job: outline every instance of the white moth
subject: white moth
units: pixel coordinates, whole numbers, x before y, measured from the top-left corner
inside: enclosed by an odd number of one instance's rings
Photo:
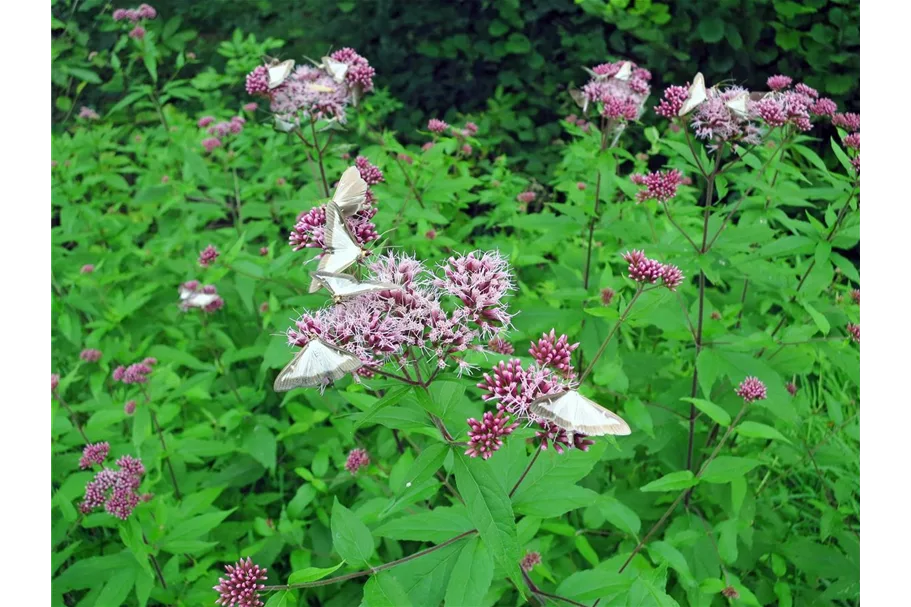
[[[275,125],[275,131],[282,132],[286,133],[294,131],[298,125],[294,122],[283,119],[278,115],[274,115]]]
[[[594,436],[599,436],[607,434],[616,435],[629,435],[631,431],[627,423],[614,413],[585,397],[575,390],[571,390],[538,398],[529,405],[530,411],[537,416],[550,421],[569,432]]]
[[[334,202],[330,201],[326,206],[326,222],[324,230],[324,245],[325,253],[319,260],[318,271],[323,272],[340,273],[368,254],[357,243],[355,238],[345,222],[342,212]],[[319,290],[321,283],[314,278],[310,284],[309,292],[314,293]]]
[[[629,61],[625,61],[622,65],[620,69],[614,76],[614,78],[625,81],[629,79],[631,75],[632,65]]]
[[[180,299],[179,306],[185,312],[191,308],[204,308],[214,302],[219,296],[216,294],[211,294],[200,291],[193,291],[182,287],[178,290]]]
[[[683,105],[678,112],[678,116],[683,116],[687,114],[704,102],[707,98],[704,78],[701,73],[697,73],[688,91],[688,96]]]
[[[387,290],[398,290],[402,287],[396,284],[377,281],[359,281],[351,274],[323,272],[319,271],[313,274],[314,279],[320,282],[332,295],[336,303],[349,298],[364,294]]]
[[[568,89],[569,93],[573,100],[582,111],[584,115],[587,111],[588,104],[588,100],[582,91],[578,89],[572,87]]]
[[[747,102],[749,98],[749,94],[745,91],[728,100],[725,104],[725,106],[739,116],[743,117],[747,116]]]
[[[269,89],[273,89],[278,87],[287,79],[294,67],[295,63],[293,59],[291,59],[281,62],[277,62],[277,60],[272,60],[269,65],[267,65],[269,77]]]
[[[338,83],[343,83],[349,68],[348,64],[334,60],[330,57],[327,56],[322,58],[322,63],[319,65]]]
[[[296,387],[314,387],[330,381],[335,381],[362,366],[362,362],[357,357],[318,338],[313,338],[302,348],[279,374],[276,379],[273,387],[276,392],[282,392],[290,390]]]
[[[359,170],[355,167],[349,167],[342,175],[331,201],[337,205],[343,216],[349,216],[354,214],[359,210],[366,199],[366,193],[369,185],[361,178]]]

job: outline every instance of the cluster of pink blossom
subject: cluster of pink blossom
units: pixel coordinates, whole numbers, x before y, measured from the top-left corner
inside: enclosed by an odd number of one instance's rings
[[[590,128],[590,123],[584,119],[578,117],[574,114],[571,114],[565,117],[565,121],[571,124],[578,126],[583,132],[587,133]]]
[[[51,381],[52,392],[55,392],[59,386],[60,378],[59,374],[56,374],[52,373],[51,380]]]
[[[772,92],[765,95],[757,101],[748,103],[750,112],[760,118],[770,127],[778,127],[790,124],[800,131],[807,131],[812,129],[812,116],[833,116],[837,108],[835,102],[827,98],[820,98],[818,91],[800,82],[791,89],[790,85],[793,79],[779,74],[768,79],[767,83]]]
[[[267,580],[267,569],[259,567],[249,557],[245,560],[241,559],[235,564],[226,566],[227,577],[218,578],[219,583],[212,588],[219,593],[219,597],[215,602],[223,607],[263,607],[264,604],[258,593],[265,587],[261,582]]]
[[[356,448],[350,451],[346,460],[345,466],[346,470],[352,474],[356,474],[360,468],[367,466],[369,463],[369,457],[367,453],[364,449]]]
[[[644,104],[650,93],[651,74],[648,70],[638,67],[635,63],[626,61],[601,64],[592,68],[592,76],[588,83],[584,85],[581,91],[586,104],[599,105],[599,114],[610,120],[636,120],[642,113]],[[622,70],[629,70],[627,77],[617,77]]]
[[[222,146],[225,139],[231,135],[237,135],[243,131],[246,119],[238,115],[232,117],[229,121],[215,122],[215,117],[207,115],[198,120],[197,125],[201,128],[206,128],[207,132],[210,136],[203,139],[201,143],[205,150],[210,153],[215,149]]]
[[[669,171],[657,171],[646,174],[635,174],[631,176],[632,183],[646,187],[638,193],[636,198],[637,202],[654,199],[660,202],[667,202],[676,196],[678,186],[683,183],[683,174],[678,170],[674,169]]]
[[[706,93],[707,97],[691,114],[690,122],[697,137],[714,143],[725,142],[740,142],[752,145],[760,142],[761,128],[754,113],[737,111],[728,106],[737,98],[749,93],[742,87],[734,86],[721,89],[715,88],[707,89]],[[749,109],[750,102],[746,102]]]
[[[336,119],[343,124],[346,120],[346,109],[349,104],[355,104],[362,95],[373,90],[375,70],[369,64],[366,59],[350,48],[343,48],[331,54],[329,59],[346,64],[344,79],[339,83],[327,70],[311,65],[300,65],[278,86],[270,89],[268,69],[265,65],[257,67],[246,78],[246,89],[249,94],[262,96],[270,99],[270,109],[282,121],[294,125],[298,124],[300,114],[313,119]]]
[[[317,336],[355,355],[364,363],[366,372],[388,363],[399,364],[414,348],[436,357],[439,368],[445,368],[450,357],[466,350],[480,347],[479,340],[499,336],[511,319],[503,299],[512,286],[510,270],[504,259],[497,253],[472,254],[452,258],[442,266],[445,277],[435,277],[421,262],[410,256],[389,253],[370,265],[371,279],[400,285],[400,289],[361,295],[302,316],[288,332],[289,345],[303,347],[312,337]],[[443,306],[445,294],[458,298],[463,303],[450,311]]]
[[[859,343],[860,339],[860,331],[859,324],[851,323],[847,323],[846,330],[849,334],[852,340]]]
[[[86,362],[93,363],[98,361],[102,356],[102,352],[97,349],[83,349],[80,354],[80,359]]]
[[[855,303],[859,305],[860,303],[860,290],[858,289],[854,289],[849,292],[851,293],[850,294],[851,300]]]
[[[112,375],[113,379],[128,385],[138,383],[148,383],[148,375],[152,372],[153,368],[157,363],[157,359],[151,357],[147,357],[141,362],[132,364],[127,367],[119,366],[115,369]]]
[[[80,272],[80,273],[85,274],[90,274],[94,272],[95,268],[96,267],[92,264],[86,264],[81,267]]]
[[[211,243],[205,249],[200,252],[198,260],[199,265],[206,268],[214,264],[219,255],[219,253],[215,247]]]
[[[735,391],[737,395],[743,398],[746,403],[751,403],[757,400],[764,400],[767,396],[767,389],[763,382],[756,377],[748,376],[743,380]]]
[[[132,9],[115,9],[112,14],[113,21],[121,21],[125,20],[135,24],[144,19],[154,19],[158,16],[156,9],[147,4],[143,3],[139,7]]]
[[[511,343],[498,336],[492,339],[488,343],[488,349],[496,354],[509,355],[514,353],[514,348]]]
[[[660,279],[669,290],[674,291],[682,284],[684,277],[678,266],[663,264],[655,260],[646,257],[643,251],[634,250],[621,255],[628,264],[628,277],[636,282],[644,284],[655,284]]]
[[[325,210],[325,205],[320,205],[298,215],[296,222],[289,235],[289,244],[295,252],[305,248],[325,248],[324,233],[326,219]],[[375,195],[372,190],[368,188],[366,200],[357,213],[344,219],[357,242],[362,247],[378,239],[379,235],[372,220],[377,212]],[[357,156],[355,163],[362,179],[366,181],[369,186],[385,181],[382,171],[363,156]]]
[[[500,410],[494,415],[490,410],[484,413],[481,421],[470,417],[467,421],[469,428],[469,440],[465,455],[472,457],[480,457],[485,460],[490,458],[503,444],[503,439],[520,426],[518,422],[510,424],[510,418],[504,411]]]
[[[601,290],[601,298],[602,304],[606,306],[610,305],[616,293],[614,289],[608,287]]]
[[[137,493],[145,471],[142,461],[125,454],[115,462],[119,470],[104,468],[85,486],[85,495],[79,509],[86,515],[96,508],[103,506],[108,513],[122,520],[126,520],[141,500],[146,500],[152,496],[141,496]],[[110,450],[106,442],[86,446],[80,461],[80,468],[87,468],[93,465],[102,465]]]
[[[517,201],[527,204],[536,201],[537,195],[534,191],[528,190],[522,192],[516,196]]]
[[[580,433],[570,437],[565,430],[546,420],[538,418],[529,408],[530,403],[540,397],[557,393],[574,388],[575,374],[568,360],[569,354],[578,347],[578,343],[569,345],[566,334],[556,338],[556,331],[552,330],[531,346],[529,352],[537,361],[524,369],[519,358],[499,362],[490,373],[485,373],[477,387],[484,391],[483,400],[496,402],[498,412],[496,416],[489,412],[485,414],[486,423],[476,430],[477,420],[468,420],[470,431],[469,456],[495,452],[500,447],[502,437],[512,432],[514,428],[499,422],[507,412],[519,422],[525,421],[539,425],[538,435],[541,449],[546,450],[551,444],[561,455],[566,448],[578,448],[586,451],[593,442]],[[496,440],[491,439],[491,434],[496,434]],[[486,450],[481,452],[482,443]]]
[[[435,133],[440,134],[444,132],[450,128],[449,124],[442,120],[433,118],[427,122],[427,128],[431,133]]]
[[[192,280],[184,283],[178,288],[181,298],[180,306],[181,310],[186,311],[192,308],[199,308],[208,313],[214,312],[224,307],[224,300],[218,294],[216,286],[211,284],[203,285],[198,280]],[[202,294],[216,296],[210,301],[205,297],[206,303],[195,301],[194,294]]]
[[[520,565],[523,570],[527,572],[531,571],[534,567],[542,562],[541,556],[539,552],[528,552],[522,559]]]
[[[858,174],[860,173],[860,114],[850,113],[838,113],[833,115],[832,120],[833,125],[847,130],[848,134],[844,137],[843,141],[849,152],[853,151],[854,155],[851,160],[852,165]]]
[[[82,106],[78,115],[78,118],[92,121],[100,119],[100,115],[94,110],[86,106]]]

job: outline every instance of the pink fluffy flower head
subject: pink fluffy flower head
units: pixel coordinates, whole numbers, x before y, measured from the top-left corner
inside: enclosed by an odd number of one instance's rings
[[[59,384],[60,378],[59,374],[52,374],[51,384],[52,388],[52,392],[57,390]]]
[[[95,475],[94,479],[85,486],[85,496],[80,506],[80,510],[86,515],[96,508],[103,506],[108,513],[122,520],[126,520],[140,501],[140,496],[137,494],[145,469],[141,461],[130,456],[126,455],[117,460],[116,465],[121,469],[117,470],[104,468]]]
[[[522,192],[516,196],[517,201],[527,204],[535,201],[538,195],[533,191],[529,191]]]
[[[846,330],[849,334],[852,340],[859,343],[860,339],[860,329],[859,324],[851,323],[847,323]]]
[[[488,344],[488,349],[495,353],[503,355],[509,355],[514,353],[514,348],[511,343],[498,336],[490,340]]]
[[[201,144],[207,153],[211,153],[215,149],[222,146],[222,143],[220,139],[213,137],[202,139]]]
[[[370,186],[380,183],[385,181],[383,173],[377,166],[372,164],[369,159],[363,156],[358,156],[355,161],[355,165],[359,172],[362,179]]]
[[[210,243],[205,249],[200,252],[198,260],[199,265],[206,268],[214,264],[219,255],[217,249]]]
[[[348,68],[345,78],[348,85],[354,87],[360,87],[360,91],[364,93],[372,91],[374,87],[373,77],[375,76],[375,69],[369,65],[367,59],[360,55],[352,48],[346,47],[334,52],[329,56],[334,60],[347,64]]]
[[[641,115],[644,103],[650,93],[650,84],[651,74],[648,70],[638,67],[634,62],[620,61],[597,65],[591,70],[594,74],[581,90],[583,96],[587,103],[600,105],[599,113],[606,118],[613,120],[635,120]],[[616,78],[618,74],[628,62],[630,70],[629,76],[625,78]]]
[[[616,294],[614,290],[608,287],[601,290],[601,298],[602,304],[606,306],[610,305],[615,295]]]
[[[555,370],[566,379],[573,379],[575,375],[571,361],[571,353],[579,347],[580,343],[568,344],[568,337],[564,334],[557,338],[555,333],[555,329],[551,329],[550,333],[543,333],[541,338],[536,342],[531,343],[529,353],[535,360],[539,368],[548,367]]]
[[[467,122],[464,127],[463,134],[467,136],[473,136],[477,134],[478,130],[478,125],[473,122]]]
[[[637,202],[654,199],[660,202],[667,202],[676,196],[678,186],[682,183],[683,175],[679,170],[674,169],[669,171],[659,171],[651,172],[647,174],[636,174],[632,175],[631,180],[636,184],[646,188],[637,193]]]
[[[489,411],[484,413],[481,421],[470,417],[467,421],[469,428],[469,442],[465,454],[473,458],[479,456],[485,460],[490,458],[503,444],[503,438],[512,433],[520,425],[516,423],[510,424],[510,417],[500,410],[495,414]]]
[[[671,291],[675,291],[682,283],[684,279],[684,276],[679,268],[673,265],[665,264],[663,267],[661,277],[664,285]]]
[[[842,139],[844,143],[847,148],[856,150],[860,150],[860,132],[855,132],[847,135]]]
[[[435,118],[429,120],[427,124],[427,128],[430,132],[435,133],[442,133],[446,131],[449,127],[448,123],[444,121]]]
[[[148,375],[153,371],[154,362],[150,363],[146,362],[155,360],[147,358],[143,362],[131,364],[127,367],[119,366],[115,369],[112,376],[114,380],[125,384],[148,383]]]
[[[850,296],[852,301],[857,304],[859,305],[860,303],[860,291],[859,289],[855,289],[850,291]]]
[[[94,272],[95,268],[96,267],[92,264],[86,264],[86,265],[81,266],[80,273],[85,274],[90,274]]]
[[[452,295],[459,298],[471,314],[472,320],[480,325],[487,327],[492,323],[499,325],[508,325],[512,316],[506,310],[506,305],[503,299],[513,288],[512,274],[508,262],[498,251],[488,252],[475,251],[466,255],[450,257],[441,267],[446,278],[435,280],[435,286]]]
[[[678,114],[689,94],[687,86],[677,86],[673,85],[666,88],[663,94],[663,97],[658,106],[654,108],[657,114],[665,118],[672,120],[677,118]]]
[[[80,469],[85,469],[90,468],[95,465],[103,465],[104,461],[107,457],[110,450],[110,446],[108,442],[100,442],[86,445],[83,451],[82,457],[80,458],[79,465]]]
[[[786,389],[791,396],[792,396],[796,395],[797,391],[798,390],[796,385],[792,382],[788,382],[786,385]]]
[[[135,412],[137,404],[135,400],[130,400],[125,403],[124,408],[124,413],[129,416],[132,416]]]
[[[522,559],[520,565],[523,570],[527,572],[531,571],[534,567],[542,562],[540,553],[536,552],[528,552]]]
[[[369,463],[369,457],[366,451],[359,448],[355,448],[350,451],[346,460],[345,466],[346,470],[352,474],[356,474],[360,468],[367,466]]]
[[[647,258],[642,250],[633,250],[622,255],[623,259],[629,264],[628,269],[628,277],[636,282],[654,284],[663,276],[664,266],[657,261]]]
[[[255,102],[249,102],[251,103],[244,104],[242,107],[243,110],[249,112],[255,112],[258,108],[258,104]]]
[[[219,593],[219,597],[215,602],[223,607],[263,607],[264,603],[261,599],[259,593],[264,587],[263,581],[267,580],[267,569],[259,567],[249,557],[245,560],[241,559],[233,565],[226,565],[225,569],[228,576],[219,578],[219,583],[212,588]]]
[[[767,86],[773,91],[778,91],[786,89],[791,86],[793,80],[791,77],[783,75],[774,75],[776,76],[769,77],[767,81]]]
[[[145,38],[146,32],[145,28],[140,25],[136,25],[129,33],[129,37],[137,40],[141,40]]]
[[[289,244],[295,252],[305,248],[324,248],[324,232],[326,219],[325,206],[318,206],[300,214],[295,225],[289,235]],[[375,224],[371,221],[377,211],[375,206],[366,205],[355,214],[345,220],[359,246],[363,247],[369,243],[379,238]]]
[[[198,120],[197,125],[200,128],[204,128],[210,125],[216,121],[215,117],[211,116],[204,116]]]
[[[739,396],[743,398],[746,403],[751,403],[757,400],[764,400],[767,396],[767,389],[763,382],[756,377],[748,376],[739,385],[735,392]]]
[[[269,81],[268,68],[262,65],[257,67],[246,76],[245,84],[246,92],[251,95],[267,95],[269,91]]]
[[[836,113],[832,118],[832,123],[836,126],[841,127],[851,132],[856,132],[860,130],[860,118],[859,114],[853,113]]]
[[[811,104],[809,108],[811,113],[820,116],[828,116],[830,117],[834,116],[837,111],[837,104],[832,100],[828,98],[820,98]]]
[[[712,88],[707,90],[707,98],[690,115],[689,121],[693,128],[697,138],[709,141],[714,144],[727,141],[735,141],[750,144],[759,143],[760,126],[754,122],[755,116],[749,109],[750,105],[747,101],[748,110],[745,114],[735,111],[726,104],[749,91],[741,87],[734,86],[721,89]]]
[[[95,349],[84,349],[80,354],[80,359],[86,362],[93,363],[98,361],[102,356],[102,351]]]
[[[89,120],[98,120],[100,117],[98,113],[94,110],[85,106],[82,106],[78,115],[79,118]]]
[[[575,448],[586,452],[594,442],[581,434],[573,434],[571,438],[566,430],[548,421],[538,421],[541,430],[536,431],[536,437],[540,439],[541,443],[540,448],[542,451],[547,450],[551,444],[557,453],[562,455],[569,448]]]

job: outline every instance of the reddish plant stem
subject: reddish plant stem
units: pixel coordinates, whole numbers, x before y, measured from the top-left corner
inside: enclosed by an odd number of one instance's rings
[[[149,406],[150,416],[156,431],[158,435],[163,452],[165,463],[168,469],[177,500],[181,500],[182,496],[178,484],[176,477],[169,455],[162,429],[158,421],[156,412],[150,405],[151,400],[149,392],[143,384],[142,389],[146,399],[145,402],[146,406]]]
[[[82,427],[78,422],[75,412],[72,410],[56,389],[53,390],[53,395],[69,414],[71,422],[87,444],[90,442],[85,433]]]
[[[512,498],[523,481],[540,455],[543,450],[538,446],[535,454],[509,493],[508,496]]]

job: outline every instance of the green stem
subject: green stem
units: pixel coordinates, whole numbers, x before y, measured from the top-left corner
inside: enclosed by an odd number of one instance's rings
[[[601,356],[614,335],[620,326],[627,318],[633,306],[640,296],[644,291],[643,285],[639,285],[637,290],[624,311],[616,322],[608,335],[602,343],[594,357],[580,378],[578,383],[581,385],[585,379],[592,371],[595,364]]]
[[[315,119],[311,118],[311,130],[314,142],[314,146],[317,156],[317,161],[322,182],[325,197],[329,197],[330,193],[329,186],[325,171],[323,160],[323,149],[320,148],[317,138],[317,133],[315,127]]]
[[[600,206],[600,192],[602,179],[600,169],[596,168],[597,174],[594,194],[595,198],[594,210],[588,226],[588,238],[586,259],[583,276],[583,286],[587,293],[589,287],[591,260],[593,245],[593,235],[598,218]],[[602,117],[601,124],[601,141],[599,151],[599,156],[604,152],[607,146],[607,126],[609,122]]]

